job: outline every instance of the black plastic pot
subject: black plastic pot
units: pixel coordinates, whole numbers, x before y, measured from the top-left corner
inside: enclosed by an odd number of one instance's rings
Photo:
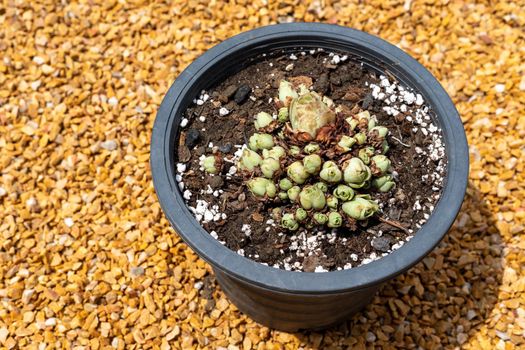
[[[223,290],[237,307],[256,321],[273,328],[289,331],[323,328],[346,319],[367,304],[381,284],[395,277],[417,263],[435,247],[451,226],[460,208],[466,188],[469,167],[467,143],[460,118],[450,98],[435,78],[422,65],[398,48],[374,36],[350,28],[316,23],[293,23],[263,27],[237,35],[208,50],[183,71],[170,88],[159,109],[154,125],[151,143],[151,165],[155,189],[165,215],[183,240],[203,259],[211,265]],[[420,92],[436,114],[435,122],[442,128],[448,161],[447,175],[442,196],[429,220],[407,244],[387,256],[366,265],[342,271],[319,273],[292,272],[268,267],[241,256],[222,245],[203,229],[187,208],[175,180],[176,150],[180,122],[184,111],[201,90],[209,88],[242,68],[253,58],[276,49],[303,50],[320,47],[329,50],[342,50],[360,56],[364,64],[380,72],[386,69],[400,81]]]

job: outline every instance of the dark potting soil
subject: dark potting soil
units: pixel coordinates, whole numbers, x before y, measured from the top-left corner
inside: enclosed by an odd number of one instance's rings
[[[291,54],[279,53],[268,54],[198,97],[186,111],[178,146],[178,181],[188,205],[206,230],[230,249],[253,260],[276,267],[301,271],[325,271],[355,267],[386,255],[406,242],[428,218],[441,192],[446,162],[443,152],[430,158],[429,153],[438,149],[443,150],[438,129],[428,133],[427,126],[436,129],[429,119],[432,111],[420,101],[401,107],[404,103],[400,96],[391,99],[378,96],[378,91],[388,91],[384,79],[361,65],[357,60],[340,53],[335,55],[317,51]],[[291,232],[285,230],[272,220],[271,209],[276,205],[259,201],[243,186],[244,180],[232,167],[241,152],[240,148],[254,131],[253,121],[256,114],[262,111],[277,114],[278,110],[273,101],[281,79],[291,80],[300,76],[310,77],[313,82],[313,90],[332,99],[337,105],[341,104],[353,108],[356,104],[377,117],[379,124],[389,128],[388,142],[390,149],[388,153],[397,187],[389,193],[373,193],[373,198],[384,204],[380,216],[409,229],[403,230],[373,217],[353,231],[343,228],[333,230],[324,228]],[[204,155],[211,155],[215,150],[225,158],[221,174],[212,176],[201,170],[199,159]],[[393,106],[404,112],[391,114],[386,111]]]

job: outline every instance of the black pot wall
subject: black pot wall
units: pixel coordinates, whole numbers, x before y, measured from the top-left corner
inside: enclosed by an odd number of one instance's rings
[[[293,23],[264,27],[237,35],[208,50],[183,71],[170,88],[160,107],[154,124],[151,142],[151,166],[155,189],[164,213],[179,235],[199,256],[212,265],[220,285],[234,304],[256,321],[274,328],[288,331],[321,328],[344,320],[366,305],[383,282],[393,278],[418,262],[436,246],[451,226],[460,208],[466,188],[468,173],[468,148],[461,120],[451,100],[439,83],[423,66],[398,48],[374,36],[345,27],[315,23]],[[435,123],[442,127],[448,162],[447,175],[442,195],[428,221],[409,242],[389,255],[369,264],[347,270],[321,273],[290,272],[265,266],[243,257],[223,246],[208,234],[194,218],[187,208],[175,180],[176,150],[180,122],[186,109],[201,90],[208,89],[244,67],[262,54],[281,49],[296,51],[307,50],[311,48],[347,51],[360,57],[364,64],[380,73],[387,70],[404,84],[413,88],[422,94],[435,113]]]
[[[308,329],[319,330],[338,323],[345,320],[368,304],[372,299],[379,288],[380,284],[357,290],[350,290],[342,293],[332,294],[307,294],[287,293],[261,288],[233,277],[217,269],[213,269],[216,277],[225,294],[232,300],[239,310],[246,314],[254,320],[269,327],[290,332]]]

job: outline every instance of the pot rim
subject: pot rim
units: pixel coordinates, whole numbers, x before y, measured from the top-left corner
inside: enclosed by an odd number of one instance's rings
[[[216,268],[237,279],[265,289],[287,293],[312,294],[330,294],[365,288],[389,280],[410,268],[427,255],[441,240],[453,223],[460,209],[467,186],[469,164],[468,146],[462,122],[451,99],[434,76],[417,61],[399,48],[377,37],[358,30],[331,24],[311,23],[288,23],[262,27],[238,34],[213,47],[200,56],[182,72],[171,86],[159,107],[152,131],[150,151],[150,162],[154,187],[164,213],[181,238],[202,258]],[[381,65],[397,72],[396,77],[423,95],[427,104],[431,105],[442,130],[447,158],[447,171],[441,196],[427,222],[400,248],[379,259],[365,265],[345,270],[317,273],[290,271],[266,266],[244,257],[221,244],[202,228],[187,207],[175,179],[175,145],[182,113],[188,107],[187,100],[191,101],[196,96],[187,96],[195,87],[209,69],[234,53],[254,47],[271,48],[272,44],[284,38],[290,38],[289,46],[301,47],[304,40],[316,44],[320,47],[331,45],[344,45],[348,51],[357,50],[358,54],[366,54],[381,61]]]

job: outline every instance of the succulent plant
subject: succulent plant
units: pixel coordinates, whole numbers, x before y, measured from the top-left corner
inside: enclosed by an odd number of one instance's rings
[[[290,107],[289,117],[291,124],[293,130],[299,132],[305,132],[315,139],[318,130],[322,127],[335,121],[335,112],[328,107],[322,100],[319,95],[314,92],[309,92],[292,100]]]
[[[301,152],[301,149],[297,146],[294,145],[290,147],[289,152],[290,156],[294,157],[298,156]]]
[[[286,107],[290,104],[292,100],[297,98],[298,96],[297,92],[295,90],[292,85],[292,84],[285,80],[281,80],[279,87],[279,99]]]
[[[362,111],[356,114],[356,116],[355,116],[357,120],[361,120],[364,119],[368,122],[371,118],[369,111],[365,110],[366,111]]]
[[[288,178],[284,178],[279,181],[279,188],[285,191],[289,190],[293,185],[291,181]]]
[[[302,184],[308,179],[309,175],[309,174],[306,170],[301,161],[296,161],[289,165],[289,166],[287,170],[288,177],[293,181],[298,184]]]
[[[379,125],[376,117],[365,110],[355,114],[347,107],[335,105],[333,100],[309,90],[305,85],[295,86],[283,79],[279,86],[277,123],[271,113],[261,112],[256,115],[254,122],[256,132],[249,137],[248,148],[244,149],[238,163],[238,167],[246,178],[246,184],[255,197],[266,203],[274,203],[279,206],[272,209],[272,216],[286,230],[295,231],[301,226],[308,228],[318,225],[334,228],[345,226],[353,229],[356,221],[364,221],[379,211],[379,206],[369,193],[388,192],[395,188],[396,184],[391,173],[391,161],[384,155],[388,150],[387,136],[389,128]],[[220,170],[216,162],[222,159],[211,156],[203,159],[202,165],[208,171],[216,173]]]
[[[293,214],[287,213],[283,215],[282,216],[281,221],[281,225],[282,227],[291,231],[294,231],[298,229],[299,227],[299,225]]]
[[[262,160],[261,156],[257,153],[247,148],[246,147],[243,151],[239,161],[238,166],[240,170],[253,171],[254,171],[255,168],[261,164]]]
[[[313,218],[316,223],[320,225],[323,225],[327,223],[328,221],[328,217],[326,214],[322,213],[314,213]]]
[[[289,119],[289,114],[288,107],[281,107],[278,112],[278,114],[277,118],[279,122],[284,123],[288,121]]]
[[[208,156],[203,159],[202,164],[203,167],[206,172],[211,174],[215,174],[219,171],[218,170],[216,166],[216,161],[215,156]]]
[[[373,156],[375,152],[375,148],[370,146],[362,148],[361,148],[358,153],[358,157],[367,165],[370,164],[370,160],[372,156]]]
[[[273,178],[276,173],[280,170],[280,162],[277,160],[273,158],[266,158],[264,159],[263,159],[260,167],[263,174],[266,178]]]
[[[328,191],[328,187],[326,183],[321,181],[314,184],[314,186],[318,188],[324,193],[326,193]]]
[[[357,197],[352,200],[342,204],[342,208],[343,212],[347,214],[350,217],[356,220],[366,220],[377,212],[379,208],[378,204],[372,200],[360,197]]]
[[[339,203],[338,198],[332,195],[328,195],[326,199],[327,205],[328,208],[336,210],[338,209],[338,205]]]
[[[354,137],[356,140],[358,145],[364,145],[367,140],[367,135],[362,132],[360,132],[356,134],[355,133]]]
[[[341,181],[342,177],[342,173],[341,171],[335,162],[331,161],[328,161],[324,163],[319,175],[321,179],[330,183],[337,183]]]
[[[333,192],[334,197],[341,200],[342,201],[347,201],[351,200],[354,196],[355,194],[354,190],[350,187],[346,185],[341,184],[336,187]]]
[[[376,126],[372,128],[371,127],[370,133],[377,133],[377,134],[380,138],[384,138],[387,136],[388,132],[388,128],[387,128],[383,126]]]
[[[347,152],[351,150],[352,147],[357,141],[355,137],[351,137],[346,135],[343,135],[338,143],[338,145],[343,152]]]
[[[320,148],[319,144],[315,143],[308,143],[304,148],[304,152],[307,154],[312,154],[317,152],[321,149]]]
[[[297,208],[295,213],[295,217],[297,221],[301,222],[305,220],[308,216],[308,213],[302,208]]]
[[[302,207],[307,210],[313,209],[316,210],[320,210],[324,208],[326,204],[326,199],[325,195],[318,187],[309,185],[311,186],[305,186],[301,191],[299,195],[299,201]]]
[[[276,221],[280,221],[282,217],[282,208],[278,207],[276,207],[272,209],[271,214],[272,218]]]
[[[346,118],[346,122],[349,124],[350,128],[351,131],[355,130],[359,123],[359,120],[356,119],[352,117],[348,117],[350,118]]]
[[[310,154],[303,158],[303,165],[306,172],[311,175],[315,175],[319,173],[322,164],[322,160],[320,156],[316,154]]]
[[[331,228],[334,228],[341,227],[343,223],[343,218],[342,216],[339,212],[333,211],[329,213],[328,214],[328,222],[327,226]]]
[[[251,150],[255,151],[272,148],[274,145],[274,143],[272,135],[264,133],[254,133],[249,139],[249,143],[248,145]]]
[[[259,112],[256,116],[256,118],[254,124],[256,130],[258,130],[264,128],[269,125],[273,122],[273,118],[272,117],[269,113],[263,112]]]
[[[215,166],[215,156],[208,156],[202,160],[202,166],[207,173],[211,174],[215,174],[217,173],[217,169]]]
[[[354,188],[362,188],[371,177],[371,172],[370,168],[366,166],[362,160],[356,157],[354,157],[349,160],[345,161],[343,165],[343,171],[344,181],[350,186]]]
[[[372,185],[381,192],[388,192],[393,189],[396,185],[391,175],[383,175],[382,177],[376,178],[372,181]]]
[[[382,153],[385,154],[389,151],[390,147],[388,144],[388,143],[385,139],[382,143]]]
[[[377,169],[383,174],[387,173],[390,169],[391,165],[391,161],[384,155],[376,155],[371,158],[371,162],[373,166]]]
[[[247,185],[251,192],[257,197],[264,197],[266,196],[271,198],[275,197],[277,193],[277,189],[274,183],[270,180],[265,178],[260,177],[256,177],[248,180]]]
[[[294,186],[287,190],[287,192],[288,196],[291,201],[294,202],[299,198],[299,195],[301,191],[301,188],[298,186]]]
[[[263,149],[262,152],[263,158],[273,158],[277,160],[278,160],[286,155],[286,152],[284,148],[280,146],[275,146],[270,149]]]

